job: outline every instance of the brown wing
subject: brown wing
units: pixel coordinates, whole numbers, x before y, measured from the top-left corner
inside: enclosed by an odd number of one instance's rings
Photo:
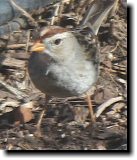
[[[87,11],[80,24],[80,26],[85,26],[85,25],[91,28],[91,29],[96,36],[97,34],[99,29],[105,17],[107,17],[107,16],[109,12],[112,8],[114,5],[116,1],[114,0],[94,0],[89,6]]]

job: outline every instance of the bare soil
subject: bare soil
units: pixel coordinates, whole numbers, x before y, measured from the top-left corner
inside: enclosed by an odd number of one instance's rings
[[[55,97],[51,97],[47,111],[44,117],[41,129],[42,135],[39,137],[35,134],[36,128],[35,126],[41,111],[45,103],[45,96],[33,86],[28,75],[27,68],[27,64],[29,56],[29,49],[34,40],[37,36],[37,29],[31,22],[28,28],[4,36],[0,38],[0,149],[5,150],[127,150],[127,106],[126,102],[127,98],[127,10],[125,6],[125,1],[119,1],[113,16],[110,15],[106,21],[102,24],[98,35],[101,47],[100,59],[101,59],[99,79],[93,88],[91,97],[94,108],[94,114],[100,113],[99,112],[101,105],[104,104],[105,108],[98,117],[95,124],[91,124],[88,112],[87,102],[85,101],[84,97],[75,97],[64,99],[59,99]],[[82,0],[79,1],[79,6],[77,0],[72,1],[64,1],[60,10],[61,15],[56,18],[54,17],[55,5],[51,5],[43,9],[41,9],[31,14],[40,27],[49,25],[53,19],[55,25],[60,25],[64,27],[75,27],[77,24],[79,14],[83,5]]]

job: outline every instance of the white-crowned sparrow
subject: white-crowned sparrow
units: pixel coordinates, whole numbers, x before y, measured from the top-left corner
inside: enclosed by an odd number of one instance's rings
[[[80,33],[73,32],[63,28],[55,26],[51,26],[53,27],[48,27],[44,29],[41,33],[41,38],[40,42],[38,42],[33,46],[32,50],[35,51],[31,56],[29,60],[29,73],[32,80],[36,87],[43,92],[50,95],[57,97],[66,97],[77,96],[81,95],[90,89],[93,84],[97,80],[98,70],[99,59],[97,56],[98,49],[96,39],[91,36],[91,44],[86,40],[85,36]]]
[[[83,20],[80,26],[74,30],[71,30],[57,26],[50,26],[43,29],[40,34],[40,39],[36,42],[32,48],[32,53],[29,60],[28,68],[31,79],[34,84],[39,90],[48,95],[59,97],[66,97],[79,96],[87,92],[96,81],[98,76],[99,66],[99,48],[96,36],[99,28],[103,20],[114,4],[114,0],[104,1],[108,3],[104,3],[97,0],[90,6],[88,11]],[[100,7],[100,3],[104,5]]]

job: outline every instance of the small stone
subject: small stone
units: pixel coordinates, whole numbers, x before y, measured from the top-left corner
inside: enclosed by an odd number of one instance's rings
[[[27,136],[32,137],[34,136],[34,134],[30,134]]]
[[[71,134],[75,134],[76,132],[75,131],[71,131]]]
[[[114,58],[113,54],[112,53],[108,53],[108,59],[113,60]]]
[[[61,136],[61,138],[65,138],[66,136],[66,134],[64,132]]]
[[[57,125],[58,127],[62,127],[64,125],[62,123],[58,123]]]
[[[106,121],[106,116],[101,116],[102,121]]]
[[[17,135],[18,137],[23,138],[24,136],[23,131],[19,131]]]
[[[116,113],[115,116],[115,118],[120,119],[121,117],[122,116],[118,113]]]

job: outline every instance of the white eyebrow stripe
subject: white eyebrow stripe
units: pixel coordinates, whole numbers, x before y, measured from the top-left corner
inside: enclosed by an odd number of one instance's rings
[[[48,46],[46,47],[50,50],[51,49],[53,49],[49,47],[55,46],[55,41],[56,39],[60,39],[63,41],[59,44],[62,45],[60,44],[65,43],[65,39],[70,39],[68,40],[73,41],[73,39],[76,39],[73,33],[69,31],[68,32],[58,33],[57,34],[52,36],[53,37],[48,37],[42,40],[43,42],[44,43]]]

